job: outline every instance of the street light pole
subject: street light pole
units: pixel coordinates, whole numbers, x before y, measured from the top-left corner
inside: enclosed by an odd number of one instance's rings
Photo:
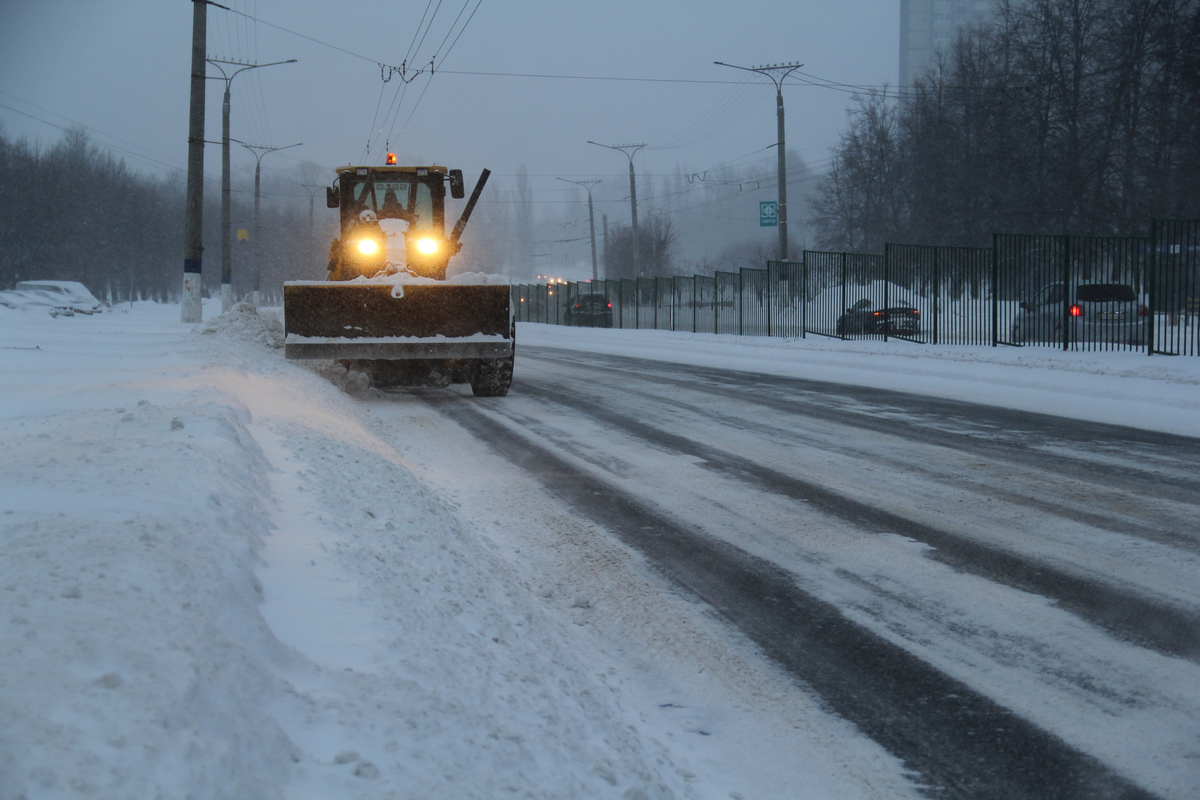
[[[228,311],[232,305],[231,229],[230,182],[230,86],[234,76],[251,69],[289,63],[296,63],[296,59],[265,64],[253,64],[242,62],[208,58],[207,62],[214,65],[221,71],[225,86],[223,101],[222,134],[222,185],[221,208],[221,284],[222,312]],[[223,65],[240,66],[228,75]]]
[[[715,64],[758,73],[767,77],[775,83],[777,90],[777,161],[778,177],[777,222],[779,233],[780,261],[788,261],[786,155],[784,113],[784,106],[781,89],[782,83],[790,74],[804,65],[799,63],[768,65],[757,67],[745,67],[714,61]]]
[[[279,147],[272,147],[256,145],[248,145],[243,143],[243,147],[254,153],[256,160],[253,228],[253,252],[254,274],[252,302],[255,308],[259,308],[260,300],[261,263],[260,258],[261,251],[260,240],[261,236],[260,221],[260,192],[261,160],[267,153],[298,146],[302,143]]]
[[[591,188],[603,180],[597,179],[577,181],[570,180],[559,177],[558,180],[586,187],[588,195],[591,249],[592,269],[593,281],[598,281],[598,274],[596,242],[593,205]]]
[[[635,173],[633,163],[633,155],[640,149],[646,146],[646,143],[619,145],[615,146],[602,144],[589,140],[587,143],[623,152],[627,157],[629,162],[630,193],[631,205],[631,215],[633,238],[633,259],[632,263],[635,277],[639,277],[638,260],[638,251],[639,241],[636,190]]]

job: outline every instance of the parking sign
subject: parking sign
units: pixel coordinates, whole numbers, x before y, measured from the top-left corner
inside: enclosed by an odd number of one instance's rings
[[[760,201],[760,227],[772,227],[778,225],[777,201]]]

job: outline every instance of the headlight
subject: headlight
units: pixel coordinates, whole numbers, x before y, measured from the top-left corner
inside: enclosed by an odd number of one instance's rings
[[[366,255],[373,255],[378,251],[379,247],[378,243],[372,239],[363,239],[358,242],[358,248],[360,252]]]
[[[438,248],[438,243],[436,239],[430,238],[423,238],[417,241],[417,248],[420,253],[427,255],[431,255],[437,252]]]

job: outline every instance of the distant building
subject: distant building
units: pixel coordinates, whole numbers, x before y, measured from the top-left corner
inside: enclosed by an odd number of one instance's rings
[[[992,0],[900,0],[899,87],[911,87],[915,78],[923,73],[926,67],[934,62],[935,56],[939,48],[948,48],[956,38],[958,29],[988,20],[992,17]]]

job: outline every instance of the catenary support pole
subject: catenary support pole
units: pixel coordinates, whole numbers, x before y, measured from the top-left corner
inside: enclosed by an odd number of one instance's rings
[[[635,171],[633,163],[633,157],[639,149],[646,147],[646,143],[618,145],[607,145],[588,140],[588,143],[622,152],[628,157],[629,166],[632,237],[632,265],[635,278],[641,276],[641,271],[639,267],[639,247],[640,241],[639,236],[637,206]]]
[[[265,64],[257,64],[220,59],[208,58],[207,62],[214,65],[222,74],[222,78],[225,82],[222,111],[222,159],[221,214],[221,288],[222,312],[228,311],[232,305],[231,222],[230,177],[230,124],[231,84],[234,77],[247,70],[288,63],[296,63],[296,59]],[[240,68],[227,73],[226,66]]]
[[[782,91],[782,83],[790,74],[804,65],[799,63],[767,65],[756,67],[744,67],[717,61],[714,64],[755,72],[770,78],[777,87],[777,180],[778,184],[777,203],[777,221],[779,240],[779,260],[785,262],[789,260],[788,249],[787,181],[786,160],[785,117]]]
[[[589,219],[591,248],[592,276],[592,281],[598,281],[598,273],[596,241],[592,195],[592,187],[602,181],[601,179],[581,180],[570,180],[559,177],[558,180],[571,183],[585,187],[588,195]]]
[[[254,307],[258,309],[261,299],[261,254],[260,201],[261,159],[268,153],[302,145],[297,143],[288,146],[276,147],[243,144],[244,147],[254,153],[256,159],[252,250],[253,256],[253,289],[252,300]]]
[[[201,293],[202,289],[202,258],[204,154],[206,45],[206,0],[193,0],[193,31],[191,69],[187,178],[185,206],[184,256],[181,307],[181,323],[197,323],[202,321]]]

